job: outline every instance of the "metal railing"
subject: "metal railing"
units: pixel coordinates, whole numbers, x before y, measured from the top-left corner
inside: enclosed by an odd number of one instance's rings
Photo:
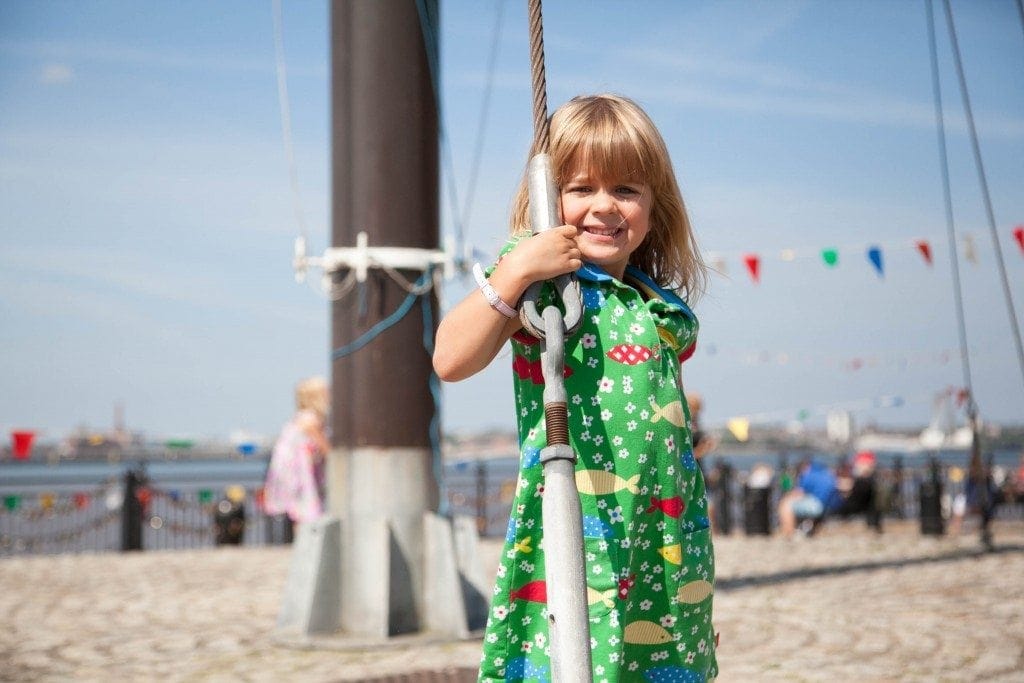
[[[262,509],[262,483],[250,480],[235,484],[195,482],[183,487],[153,479],[135,467],[85,487],[56,482],[50,487],[0,485],[0,558],[14,555],[202,548],[228,544],[271,545],[291,542],[291,526],[284,518],[267,516]],[[504,537],[518,479],[517,462],[512,458],[449,463],[445,468],[444,488],[450,514],[475,516],[479,533],[486,537]],[[919,519],[922,487],[931,473],[923,464],[901,469],[879,467],[876,482],[881,492],[880,511],[885,519]],[[749,472],[734,466],[726,478],[706,462],[709,499],[717,506],[717,531],[726,532],[745,528],[744,498]],[[948,518],[965,492],[966,481],[953,466],[940,467],[940,501],[944,517]],[[996,493],[995,519],[1024,519],[1024,496],[1011,480]],[[776,528],[781,476],[773,476],[767,491],[767,530]]]

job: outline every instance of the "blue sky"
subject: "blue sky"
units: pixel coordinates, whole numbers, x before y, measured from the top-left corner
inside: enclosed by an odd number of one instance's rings
[[[295,284],[289,259],[297,228],[281,131],[271,6],[268,2],[17,2],[0,3],[0,378],[0,428],[31,427],[55,438],[77,425],[109,426],[115,403],[124,403],[128,426],[161,435],[224,436],[237,428],[271,435],[290,412],[292,384],[301,376],[329,371],[327,301],[313,286]],[[545,10],[549,102],[555,105],[578,93],[611,91],[629,95],[645,106],[666,137],[702,249],[724,268],[696,309],[702,323],[701,348],[684,371],[687,387],[704,393],[711,424],[744,414],[786,423],[804,409],[818,425],[829,406],[872,406],[883,397],[901,396],[902,407],[858,410],[856,420],[895,424],[926,423],[933,393],[961,384],[923,2],[546,2]],[[442,113],[454,172],[443,179],[443,229],[451,234],[458,214],[474,247],[493,255],[504,237],[507,208],[532,135],[525,2],[504,2],[498,37],[494,2],[441,3]],[[1017,317],[1024,318],[1024,261],[1010,233],[1024,218],[1024,32],[1013,0],[953,1],[953,9]],[[983,417],[1008,423],[1024,415],[1024,394],[943,22],[938,35],[956,222],[975,241],[978,264],[962,264],[975,388]],[[327,246],[329,230],[329,35],[325,2],[291,2],[283,6],[284,39],[300,199],[314,252]],[[452,430],[513,427],[510,374],[506,357],[476,377],[445,389],[444,424]],[[493,91],[472,205],[466,206],[483,94],[490,80]],[[748,251],[762,255],[762,283],[753,286],[739,259]],[[885,278],[875,274],[863,254],[875,242],[885,248]],[[930,240],[936,263],[929,269],[911,245],[917,237]],[[446,282],[445,301],[456,301],[473,285],[465,279]],[[815,254],[827,247],[839,248],[839,265],[829,270]],[[493,44],[498,44],[493,81],[486,70]],[[795,249],[796,261],[781,260],[782,249]],[[451,182],[461,205],[452,213]]]

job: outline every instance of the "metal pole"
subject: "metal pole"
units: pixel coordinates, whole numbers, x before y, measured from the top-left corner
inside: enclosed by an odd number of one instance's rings
[[[542,342],[541,357],[545,386],[543,394],[549,445],[542,450],[540,456],[544,472],[544,493],[542,501],[546,578],[548,590],[548,617],[553,681],[560,683],[591,681],[591,656],[587,591],[584,557],[581,503],[575,479],[576,455],[569,443],[566,421],[566,393],[563,380],[564,356],[564,340],[561,311],[555,305],[544,309],[546,337]]]
[[[423,514],[439,505],[429,429],[435,408],[430,390],[431,360],[423,346],[424,322],[418,306],[360,350],[332,363],[332,451],[329,458],[328,502],[330,511],[341,519],[341,627],[344,632],[378,637],[417,631],[421,627],[423,593]],[[437,0],[404,0],[336,1],[331,3],[332,112],[332,246],[354,247],[358,231],[366,231],[370,246],[438,247],[438,117],[428,58],[435,60],[437,48],[421,25],[420,8],[436,24]],[[332,304],[332,348],[342,348],[398,309],[408,293],[381,269],[373,268],[364,284]],[[401,271],[402,276],[414,282],[419,272]]]
[[[536,309],[542,283],[531,284],[522,300],[520,315],[525,328],[541,340],[541,361],[545,386],[543,394],[548,445],[540,453],[544,471],[544,493],[542,504],[552,678],[556,683],[592,681],[589,621],[582,529],[582,510],[575,478],[576,455],[569,444],[567,405],[564,377],[565,338],[577,328],[582,319],[582,301],[578,281],[568,273],[553,280],[565,310],[565,315],[555,306],[549,306],[541,313]],[[535,156],[531,159],[528,171],[529,213],[533,234],[560,225],[560,203],[550,158],[547,153],[549,134],[547,112],[541,0],[528,0],[529,9]]]

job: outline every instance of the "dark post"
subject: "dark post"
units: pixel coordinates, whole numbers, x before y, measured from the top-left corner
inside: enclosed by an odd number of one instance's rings
[[[720,462],[715,465],[719,472],[716,483],[717,492],[715,508],[715,528],[719,533],[727,535],[732,532],[733,524],[733,498],[732,493],[734,469],[728,462]]]
[[[981,438],[977,411],[972,399],[968,410],[972,431],[972,440],[970,460],[968,472],[968,502],[977,508],[980,518],[980,540],[985,548],[991,550],[993,546],[990,525],[995,509],[991,481],[991,467],[987,466],[982,457]]]
[[[341,626],[345,632],[384,637],[419,629],[423,594],[423,514],[438,507],[430,429],[435,407],[430,389],[431,360],[424,346],[424,321],[419,302],[408,313],[362,349],[332,362],[332,451],[329,463],[329,509],[341,519]],[[436,249],[439,243],[438,166],[438,117],[431,64],[437,64],[436,28],[438,24],[436,0],[336,0],[331,3],[332,143],[332,245],[353,248],[358,232],[367,232],[369,246]],[[367,281],[332,304],[332,349],[349,344],[396,311],[409,294],[380,268],[369,268]],[[422,273],[402,270],[402,277],[414,282]],[[430,293],[432,318],[436,320],[436,298]]]
[[[904,481],[905,475],[902,455],[897,455],[894,460],[893,471],[892,496],[893,498],[892,507],[897,518],[902,519],[906,517],[906,501],[904,493]]]
[[[487,477],[487,466],[483,459],[479,459],[476,465],[476,512],[478,533],[482,535],[486,534],[488,525]]]
[[[921,482],[919,494],[920,517],[921,533],[925,535],[943,535],[945,530],[941,507],[941,500],[943,487],[941,482],[939,464],[936,458],[932,456],[929,463],[929,476]]]
[[[142,537],[142,521],[144,509],[138,494],[141,486],[144,482],[144,475],[134,468],[130,468],[125,472],[122,511],[122,540],[121,547],[122,551],[143,550]]]

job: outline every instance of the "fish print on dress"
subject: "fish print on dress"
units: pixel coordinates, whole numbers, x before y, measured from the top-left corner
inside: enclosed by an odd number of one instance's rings
[[[513,369],[520,379],[528,379],[536,385],[544,385],[542,365],[540,360],[531,360],[521,355],[517,355],[514,360],[513,365]],[[566,378],[572,376],[572,369],[566,365],[563,373]]]
[[[714,563],[703,478],[692,456],[689,413],[679,389],[680,355],[695,344],[698,322],[684,303],[630,266],[623,282],[588,264],[578,272],[585,308],[580,329],[566,341],[566,389],[571,445],[577,456],[576,477],[584,526],[585,569],[591,634],[592,678],[596,683],[703,681],[717,676],[712,620]],[[550,679],[550,645],[542,511],[544,481],[538,453],[546,446],[542,376],[539,371],[540,347],[531,337],[512,336],[513,377],[520,441],[520,471],[509,525],[486,628],[479,677],[483,681]],[[543,289],[538,304],[541,309],[552,302],[550,288]]]
[[[652,496],[650,506],[644,511],[647,513],[653,513],[654,511],[659,510],[670,517],[674,518],[678,518],[685,508],[685,504],[679,496],[675,496],[663,499]]]

